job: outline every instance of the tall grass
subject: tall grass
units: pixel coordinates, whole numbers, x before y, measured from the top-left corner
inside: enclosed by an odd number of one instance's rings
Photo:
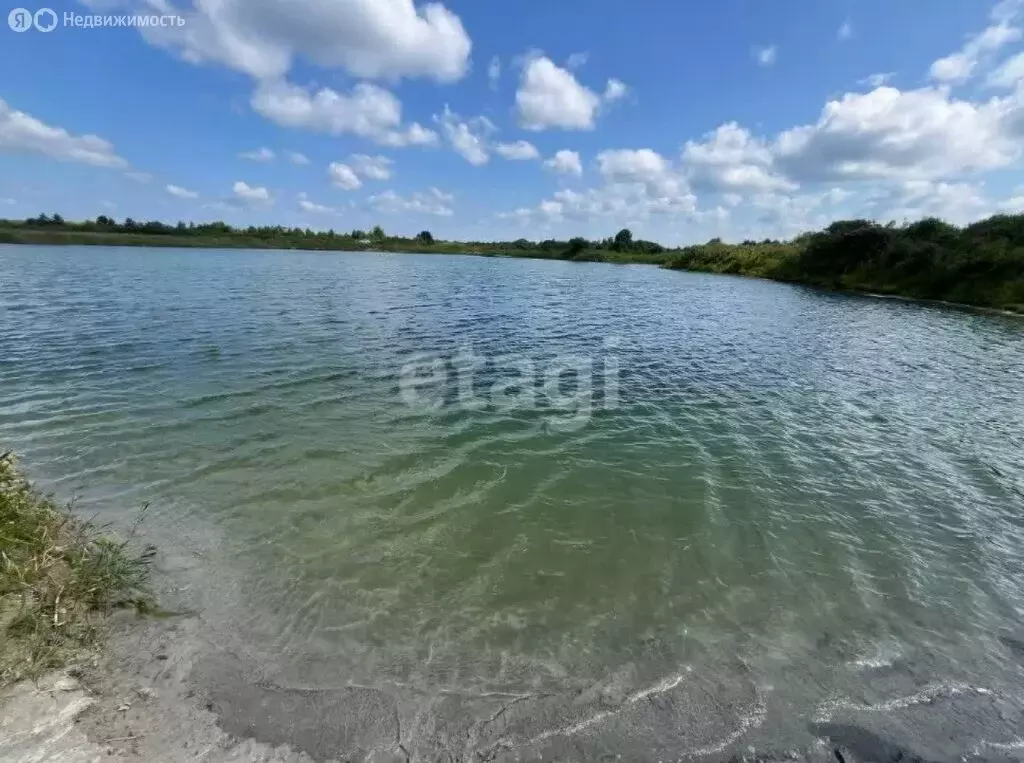
[[[71,505],[64,506],[39,493],[23,476],[11,452],[0,454],[0,685],[35,676],[63,665],[95,647],[101,637],[103,616],[115,608],[132,607],[144,612],[153,608],[147,585],[154,548],[135,549],[135,526],[125,541],[107,535],[102,528],[73,514]]]

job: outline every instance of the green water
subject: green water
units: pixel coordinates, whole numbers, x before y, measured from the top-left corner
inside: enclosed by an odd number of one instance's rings
[[[151,503],[145,532],[161,549],[165,595],[197,606],[216,642],[257,657],[280,685],[326,686],[374,682],[431,690],[558,690],[610,682],[632,691],[688,670],[766,687],[790,706],[812,708],[836,691],[856,686],[863,669],[905,660],[936,679],[993,680],[1008,668],[999,633],[1020,633],[1024,607],[1024,320],[893,301],[828,294],[781,284],[626,266],[440,256],[0,247],[0,444],[15,448],[33,473],[62,495],[80,494],[82,509],[127,524],[136,505]],[[494,392],[514,368],[532,368],[537,388],[509,403]],[[431,358],[439,361],[446,384],[408,386]],[[455,371],[468,350],[484,360],[472,375]]]

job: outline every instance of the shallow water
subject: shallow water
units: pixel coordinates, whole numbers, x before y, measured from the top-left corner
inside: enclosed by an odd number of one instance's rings
[[[303,687],[385,682],[424,691],[558,691],[597,685],[638,692],[688,671],[752,683],[802,713],[857,690],[862,672],[905,661],[931,681],[999,682],[1011,673],[1005,635],[1021,638],[1024,602],[1024,320],[897,301],[830,294],[768,282],[622,266],[444,256],[0,246],[0,443],[18,450],[30,471],[63,496],[81,495],[80,507],[127,526],[140,503],[152,504],[144,526],[184,598],[200,606],[218,641],[254,657],[277,684]],[[512,368],[533,373],[535,393],[497,394]],[[462,365],[470,349],[479,366],[472,375]],[[446,384],[426,383],[439,368]]]

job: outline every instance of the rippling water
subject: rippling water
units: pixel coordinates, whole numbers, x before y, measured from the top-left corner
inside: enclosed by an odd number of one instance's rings
[[[167,555],[166,568],[223,639],[263,659],[278,682],[310,686],[374,680],[429,689],[560,689],[612,683],[633,691],[688,669],[725,677],[743,674],[792,706],[812,707],[857,682],[860,671],[905,659],[938,677],[997,680],[1008,660],[1001,634],[1020,634],[1024,606],[1024,320],[894,301],[836,295],[773,283],[624,266],[440,256],[0,247],[0,443],[17,449],[32,472],[62,495],[81,494],[83,508],[126,523],[141,502],[152,503],[146,527]],[[567,355],[593,359],[595,389],[590,417],[559,427],[557,406],[541,391],[534,406],[461,405],[452,364],[468,348],[486,360],[474,388],[490,390],[502,355],[530,361],[540,377]],[[410,406],[403,395],[409,362],[424,353],[445,362],[450,386],[441,407]]]

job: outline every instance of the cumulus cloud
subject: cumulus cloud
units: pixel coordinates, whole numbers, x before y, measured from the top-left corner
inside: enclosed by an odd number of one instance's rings
[[[461,117],[451,111],[446,104],[443,114],[434,118],[440,124],[452,148],[472,165],[479,166],[485,164],[489,161],[488,138],[497,129],[491,121],[483,116],[475,117],[467,121],[462,121]]]
[[[909,180],[897,183],[880,190],[869,199],[867,207],[870,215],[876,219],[903,222],[916,220],[928,217],[937,217],[956,224],[966,224],[996,211],[983,193],[979,185],[974,183],[919,180]]]
[[[719,191],[760,192],[793,188],[794,184],[774,172],[772,151],[763,141],[755,137],[745,128],[731,121],[704,136],[703,141],[687,141],[683,147],[682,158],[688,180],[696,186]]]
[[[128,162],[116,154],[111,143],[95,135],[74,136],[65,129],[48,125],[24,112],[13,109],[4,100],[0,99],[0,152],[9,153],[42,155],[62,161],[81,163],[98,167],[113,168],[127,168]]]
[[[169,184],[165,187],[167,192],[171,195],[181,199],[196,199],[199,195],[198,193],[173,184]]]
[[[328,168],[328,173],[333,185],[343,190],[355,190],[361,187],[362,183],[354,170],[347,164],[336,162],[332,162]]]
[[[516,106],[520,125],[526,129],[537,131],[554,128],[569,130],[590,130],[594,128],[597,115],[602,103],[620,99],[627,93],[626,85],[617,79],[609,80],[603,97],[581,84],[569,70],[559,67],[547,57],[535,55],[526,60],[516,95]]]
[[[437,134],[416,123],[403,128],[401,102],[389,91],[373,84],[361,83],[354,86],[350,94],[340,93],[329,88],[314,91],[280,80],[262,82],[252,96],[251,105],[256,112],[282,126],[294,128],[301,128],[333,135],[352,134],[389,146],[429,145],[437,142]]]
[[[610,183],[579,192],[569,189],[558,190],[550,199],[543,199],[536,207],[524,207],[498,214],[498,218],[515,221],[523,224],[550,223],[571,220],[579,223],[615,221],[614,225],[629,225],[656,217],[692,216],[696,214],[696,198],[688,192],[662,193],[652,190],[646,183]]]
[[[309,159],[304,154],[293,151],[288,151],[287,154],[289,161],[293,164],[299,166],[304,166],[310,163]]]
[[[1018,166],[1024,156],[1024,53],[1001,59],[992,53],[1020,37],[1016,25],[1024,0],[1005,0],[993,13],[990,29],[969,38],[965,48],[948,59],[967,52],[968,63],[956,77],[950,68],[942,84],[903,90],[887,85],[892,74],[875,74],[863,81],[867,91],[844,93],[826,102],[816,120],[771,134],[758,134],[732,121],[698,138],[685,141],[677,160],[650,149],[602,150],[594,161],[604,185],[580,191],[564,189],[537,203],[500,214],[500,218],[530,225],[588,222],[625,225],[663,215],[686,219],[686,230],[712,231],[728,223],[730,232],[753,237],[786,237],[828,225],[833,219],[856,217],[901,221],[937,216],[962,225],[998,211],[1024,211],[1022,188],[1000,201],[991,200],[984,191],[985,173]],[[979,78],[993,91],[958,97],[948,85],[963,76]],[[691,189],[710,195],[700,208]]]
[[[392,190],[371,196],[368,203],[376,210],[387,213],[400,213],[423,214],[445,217],[453,215],[453,211],[449,204],[454,199],[452,195],[433,187],[424,192],[416,192],[407,198],[401,196]]]
[[[550,158],[543,163],[544,167],[557,173],[570,175],[581,176],[583,172],[580,156],[577,152],[563,149],[558,151]]]
[[[651,149],[646,148],[635,150],[609,150],[601,152],[597,155],[598,170],[604,179],[610,183],[641,183],[659,193],[674,194],[681,189],[681,180],[676,174],[670,161]]]
[[[302,211],[309,213],[320,214],[336,214],[336,210],[331,207],[313,202],[304,191],[298,194],[298,205]]]
[[[386,157],[378,155],[374,156],[363,154],[356,154],[349,157],[349,162],[354,172],[368,179],[381,181],[390,179],[393,173],[392,169],[393,161]]]
[[[520,140],[512,143],[499,143],[494,146],[495,152],[504,158],[510,160],[530,160],[539,158],[539,152],[533,144],[524,140]]]
[[[777,46],[771,45],[772,46],[756,47],[753,52],[755,59],[760,66],[765,67],[770,67],[776,63],[778,52]]]
[[[245,159],[262,163],[267,163],[273,161],[275,158],[275,154],[271,149],[264,147],[258,148],[260,149],[240,153],[238,157]]]
[[[412,0],[293,0],[287,3],[257,2],[250,0],[196,0],[192,9],[182,13],[186,23],[181,27],[144,27],[141,32],[150,43],[170,49],[191,63],[218,63],[261,80],[286,76],[297,58],[321,67],[342,70],[357,77],[391,79],[406,77],[427,77],[443,82],[457,81],[466,73],[472,44],[458,16],[434,1],[418,7]],[[118,5],[152,13],[153,5],[147,0],[122,0]]]
[[[827,104],[815,124],[795,127],[780,134],[774,148],[776,162],[789,176],[802,180],[885,178],[933,178],[960,172],[990,169],[1006,165],[1019,155],[1018,142],[1012,134],[1015,118],[1020,122],[1020,104],[996,99],[981,105],[956,99],[945,88],[924,88],[906,92],[883,86],[868,93],[849,93]]]
[[[243,181],[236,181],[233,186],[233,192],[235,200],[242,203],[252,205],[272,203],[272,198],[267,188],[250,186]]]

